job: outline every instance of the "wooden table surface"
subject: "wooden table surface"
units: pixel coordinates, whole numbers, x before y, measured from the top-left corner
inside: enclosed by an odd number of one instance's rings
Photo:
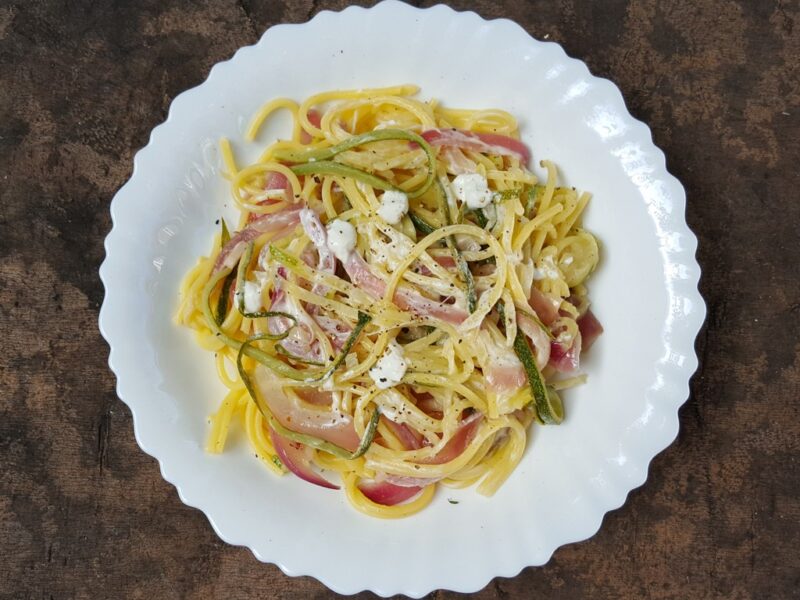
[[[275,22],[303,22],[321,9],[345,7],[343,1],[179,0],[56,1],[2,0],[0,8],[0,323],[5,349],[0,355],[0,598],[326,598],[334,595],[312,578],[287,578],[276,567],[259,563],[248,550],[223,544],[200,512],[182,505],[173,487],[162,480],[156,462],[136,447],[129,410],[116,396],[96,318],[104,293],[97,274],[110,225],[108,202],[130,175],[133,156],[164,117],[175,94],[203,82],[211,66],[256,39]],[[512,17],[536,37],[558,41],[596,74],[617,82],[633,115],[646,121],[688,195],[687,220],[700,239],[701,290],[708,304],[708,320],[696,343],[701,365],[692,383],[692,396],[680,411],[681,431],[675,443],[652,462],[648,482],[606,518],[600,532],[589,541],[560,548],[546,567],[525,569],[517,578],[494,580],[477,598],[800,598],[800,144],[800,9],[797,0],[487,1],[451,3],[458,9],[473,8],[486,17]],[[454,598],[458,594],[437,592],[434,598]]]

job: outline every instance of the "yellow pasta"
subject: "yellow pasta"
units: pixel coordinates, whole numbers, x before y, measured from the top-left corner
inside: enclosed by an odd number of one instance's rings
[[[259,460],[277,475],[289,472],[325,488],[340,487],[355,509],[378,518],[404,518],[427,507],[439,485],[476,488],[478,493],[491,496],[513,472],[522,457],[532,422],[559,423],[564,415],[558,392],[586,381],[577,368],[580,354],[602,330],[590,310],[585,282],[599,262],[599,244],[580,222],[591,195],[559,185],[556,165],[543,159],[544,182],[528,167],[530,152],[520,141],[517,119],[500,109],[466,110],[418,100],[416,85],[401,85],[387,88],[322,92],[302,101],[282,97],[270,100],[252,118],[242,143],[255,144],[265,123],[279,110],[292,119],[291,137],[261,147],[258,162],[238,165],[229,140],[220,141],[224,170],[241,217],[235,227],[215,237],[210,255],[201,258],[182,281],[176,322],[193,330],[199,345],[214,353],[216,372],[228,391],[209,421],[208,452],[224,452],[231,430],[240,427]]]

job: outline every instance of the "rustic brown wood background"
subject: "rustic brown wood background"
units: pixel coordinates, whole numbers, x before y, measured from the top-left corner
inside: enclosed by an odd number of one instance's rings
[[[0,598],[326,598],[333,595],[312,578],[287,578],[275,566],[258,563],[249,551],[221,543],[202,514],[181,504],[173,487],[162,481],[156,462],[136,447],[129,410],[117,399],[106,361],[108,350],[95,325],[104,293],[97,275],[110,222],[108,203],[130,174],[133,156],[164,117],[174,95],[205,80],[211,66],[257,38],[273,23],[305,21],[322,8],[344,8],[344,1],[188,0],[2,1],[0,7],[0,320],[4,348],[0,355]],[[477,598],[800,598],[800,113],[800,8],[796,0],[676,0],[452,1],[455,8],[473,8],[486,17],[512,17],[537,38],[549,38],[619,85],[633,114],[649,123],[672,171],[687,186],[687,221],[700,238],[701,290],[708,303],[708,321],[696,344],[702,363],[682,412],[678,441],[653,461],[646,486],[632,492],[624,507],[608,515],[599,533],[588,541],[559,549],[546,567],[527,569],[515,578],[494,580]],[[437,592],[434,598],[454,598],[458,594]]]

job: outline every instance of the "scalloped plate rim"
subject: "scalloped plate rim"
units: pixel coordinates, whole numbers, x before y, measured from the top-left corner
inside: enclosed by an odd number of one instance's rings
[[[159,450],[146,443],[140,430],[143,419],[137,415],[137,402],[123,393],[120,366],[116,364],[113,338],[115,326],[110,322],[109,281],[113,278],[109,270],[112,265],[110,258],[116,238],[120,233],[119,215],[121,198],[135,187],[135,183],[141,172],[143,159],[153,151],[160,135],[166,135],[182,102],[215,79],[226,66],[237,61],[242,53],[253,52],[278,30],[302,28],[312,23],[329,18],[341,18],[353,12],[366,12],[390,8],[418,12],[447,10],[454,15],[472,15],[486,24],[510,24],[524,31],[514,22],[506,18],[486,20],[472,11],[455,11],[442,3],[426,9],[418,9],[393,0],[386,0],[371,8],[351,6],[341,11],[321,11],[306,23],[276,25],[266,30],[256,43],[239,48],[230,59],[215,64],[210,70],[208,77],[200,84],[177,95],[170,104],[166,120],[152,130],[147,144],[134,155],[132,173],[129,180],[118,190],[111,202],[112,228],[104,242],[106,256],[100,268],[100,277],[104,286],[105,295],[99,316],[99,329],[110,348],[108,365],[117,378],[116,389],[117,395],[131,410],[136,441],[142,450],[157,460],[162,477],[175,487],[182,502],[203,512],[217,535],[226,543],[249,548],[260,561],[274,563],[288,576],[310,576],[318,580],[332,590],[343,594],[353,594],[367,589],[383,596],[400,593],[417,597],[437,588],[406,585],[403,590],[377,585],[367,588],[355,583],[345,584],[318,576],[310,569],[287,565],[278,557],[269,557],[244,542],[233,539],[221,529],[214,516],[205,509],[202,502],[187,497],[181,486],[181,473],[171,472],[166,463],[169,458],[159,455]],[[679,430],[678,409],[689,397],[689,380],[698,367],[696,352],[689,353],[689,363],[683,371],[687,378],[680,384],[687,394],[671,410],[670,433],[660,438],[656,451],[644,462],[641,480],[637,480],[628,489],[599,508],[594,526],[584,534],[561,543],[549,550],[545,560],[533,562],[525,559],[505,569],[498,567],[491,573],[481,575],[478,585],[474,579],[463,585],[456,581],[448,583],[443,589],[466,593],[481,589],[495,577],[513,577],[529,566],[545,565],[559,547],[591,538],[599,530],[607,513],[624,505],[630,493],[646,483],[652,459],[675,441]],[[690,329],[694,329],[692,344],[705,320],[705,305],[698,289],[700,270],[695,258],[697,239],[685,223],[686,194],[679,181],[666,169],[666,156],[654,143],[651,130],[646,124],[632,116],[618,87],[610,80],[592,75],[583,61],[567,55],[559,44],[549,41],[540,41],[530,37],[531,43],[544,45],[560,52],[563,61],[581,66],[592,80],[601,82],[615,93],[631,125],[647,132],[648,150],[656,150],[665,181],[680,191],[678,211],[684,228],[681,232],[695,246],[691,254],[697,274],[692,290],[696,304]]]

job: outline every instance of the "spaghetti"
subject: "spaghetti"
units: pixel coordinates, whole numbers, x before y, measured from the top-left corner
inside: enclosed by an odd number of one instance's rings
[[[515,117],[501,110],[456,110],[416,99],[417,87],[406,85],[391,88],[325,92],[298,103],[284,97],[270,101],[256,114],[245,135],[251,143],[274,111],[287,110],[293,119],[291,139],[270,143],[256,163],[240,168],[226,139],[220,145],[233,200],[242,213],[233,234],[224,223],[211,251],[183,280],[177,322],[194,330],[199,345],[215,353],[217,375],[228,391],[211,422],[207,451],[223,452],[230,427],[241,425],[258,457],[276,474],[289,471],[316,485],[338,489],[330,474],[337,473],[349,501],[359,510],[374,517],[405,517],[428,505],[438,485],[461,487],[477,484],[477,492],[491,496],[520,462],[532,422],[557,424],[564,418],[559,392],[586,379],[577,373],[580,356],[603,330],[590,311],[584,282],[598,264],[598,242],[580,224],[590,194],[559,185],[555,164],[542,160],[547,177],[543,183],[528,169],[529,149],[519,141]]]

